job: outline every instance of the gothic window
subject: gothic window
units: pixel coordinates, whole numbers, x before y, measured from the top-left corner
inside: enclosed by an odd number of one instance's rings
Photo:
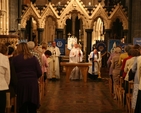
[[[96,40],[104,40],[103,29],[103,22],[101,18],[98,18],[94,23],[92,37],[92,45],[96,43]]]

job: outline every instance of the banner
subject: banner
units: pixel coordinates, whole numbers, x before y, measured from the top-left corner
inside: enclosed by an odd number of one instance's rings
[[[64,39],[55,39],[56,45],[56,46],[60,49],[61,55],[65,55],[65,46],[66,40]]]
[[[115,47],[120,46],[121,42],[120,40],[116,39],[110,39],[108,42],[108,52],[111,53],[112,53]]]
[[[133,45],[137,44],[140,45],[141,45],[141,38],[133,38]]]
[[[107,51],[107,47],[105,42],[103,41],[96,41],[96,49],[101,52],[101,55],[104,56],[105,55]]]

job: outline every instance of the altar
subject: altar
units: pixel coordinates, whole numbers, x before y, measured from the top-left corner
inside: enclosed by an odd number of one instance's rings
[[[78,66],[82,73],[84,83],[85,82],[87,82],[87,78],[88,70],[89,66],[93,65],[90,63],[85,62],[87,63],[83,62],[84,63],[75,63],[65,62],[61,62],[60,64],[61,66],[65,66],[66,72],[66,82],[69,82],[69,78],[72,70],[75,66]]]

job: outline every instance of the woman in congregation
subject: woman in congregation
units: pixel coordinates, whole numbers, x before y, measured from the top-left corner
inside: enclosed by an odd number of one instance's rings
[[[135,58],[134,61],[133,65],[129,72],[129,81],[132,80],[134,81],[134,85],[132,99],[131,106],[134,111],[134,113],[141,113],[141,78],[140,80],[141,74],[141,68],[140,70],[141,64],[141,56],[139,56]],[[141,55],[141,47],[139,48],[138,49]]]
[[[128,57],[123,60],[123,64],[125,64],[124,68],[124,72],[123,73],[125,74],[123,78],[124,80],[124,84],[123,82],[124,86],[123,84],[124,89],[124,93],[125,95],[124,96],[126,97],[126,94],[129,93],[128,90],[129,89],[128,86],[129,82],[128,84],[129,78],[129,74],[128,76],[130,69],[131,69],[136,58],[136,57],[140,55],[140,54],[139,50],[135,49],[130,49],[128,53]],[[124,103],[126,106],[127,102],[126,104],[126,99],[125,97],[124,99]]]
[[[10,68],[8,56],[6,55],[8,52],[7,46],[2,44],[0,44],[0,113],[5,113],[6,105],[6,92],[9,88],[10,80]]]
[[[112,70],[113,80],[113,85],[114,99],[116,99],[117,98],[115,94],[116,94],[116,88],[114,87],[118,84],[118,80],[120,79],[118,79],[120,74],[121,66],[118,64],[120,55],[122,51],[120,47],[116,47],[114,51],[115,51],[115,54],[113,58],[112,59],[111,64],[112,62],[111,67],[113,71]]]
[[[38,109],[40,104],[39,101],[39,89],[38,78],[41,77],[42,73],[42,71],[39,62],[36,57],[31,54],[28,48],[26,41],[24,41],[22,40],[17,46],[17,48],[14,54],[13,60],[13,64],[16,72],[17,78],[17,107],[18,113],[37,113],[37,109]]]
[[[42,69],[42,73],[44,77],[44,82],[46,82],[47,76],[47,69],[48,65],[46,56],[44,55],[46,54],[44,54],[47,49],[47,44],[46,43],[42,43],[42,48],[41,57],[41,61],[42,67],[41,65]]]
[[[10,68],[10,81],[9,88],[8,92],[10,93],[10,100],[11,104],[10,102],[11,106],[11,112],[15,111],[14,106],[14,99],[16,95],[17,83],[17,77],[15,72],[15,68],[14,68],[12,60],[13,58],[13,53],[15,49],[13,46],[8,46],[8,53]]]

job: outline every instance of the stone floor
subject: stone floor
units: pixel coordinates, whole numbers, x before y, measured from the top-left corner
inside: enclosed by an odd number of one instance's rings
[[[78,81],[71,81],[68,83],[65,82],[65,73],[62,73],[61,75],[61,79],[56,81],[49,81],[48,79],[46,87],[47,88],[45,97],[43,99],[41,103],[41,107],[39,108],[38,113],[125,113],[125,112],[124,108],[118,105],[116,101],[116,100],[113,99],[109,91],[108,80],[108,74],[106,70],[104,69],[102,69],[102,79],[94,80],[88,79],[87,83],[84,83],[82,80]]]

